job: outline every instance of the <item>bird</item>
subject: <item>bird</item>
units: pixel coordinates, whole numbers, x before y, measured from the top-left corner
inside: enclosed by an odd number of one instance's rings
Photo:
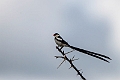
[[[113,60],[111,58],[105,55],[94,52],[93,52],[83,49],[76,47],[72,46],[66,41],[57,33],[55,33],[53,34],[55,42],[58,46],[58,48],[59,46],[61,50],[63,47],[68,47],[72,49],[80,52],[91,56],[97,58],[106,62],[111,63],[107,60]]]

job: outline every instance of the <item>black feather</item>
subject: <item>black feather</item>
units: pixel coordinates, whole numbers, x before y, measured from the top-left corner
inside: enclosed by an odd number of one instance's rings
[[[97,53],[89,51],[75,47],[71,46],[69,46],[69,47],[78,51],[86,54],[97,58],[107,62],[109,63],[109,61],[107,60],[106,59],[109,59],[110,60],[112,59],[107,56]],[[105,59],[103,58],[107,58]]]

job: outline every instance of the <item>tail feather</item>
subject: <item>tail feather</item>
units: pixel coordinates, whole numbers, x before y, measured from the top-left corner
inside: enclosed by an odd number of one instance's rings
[[[107,60],[106,59],[109,59],[110,60],[112,59],[107,56],[97,53],[89,51],[75,47],[71,46],[69,46],[69,47],[78,51],[86,54],[97,58],[107,62],[109,63],[109,61]],[[103,58],[107,58],[105,59]]]

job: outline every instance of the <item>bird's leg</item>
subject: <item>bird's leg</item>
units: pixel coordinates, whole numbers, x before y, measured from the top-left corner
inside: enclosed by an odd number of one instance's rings
[[[60,50],[64,47],[62,46],[61,46]]]
[[[55,46],[57,47],[61,50],[63,47],[64,46]]]

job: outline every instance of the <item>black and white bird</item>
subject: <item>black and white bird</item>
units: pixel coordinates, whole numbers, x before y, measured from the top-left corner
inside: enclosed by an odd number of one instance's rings
[[[82,49],[72,46],[69,44],[68,45],[68,41],[67,43],[58,33],[56,33],[53,35],[54,37],[55,42],[58,46],[59,47],[62,49],[64,47],[68,47],[75,50],[83,53],[91,56],[96,58],[100,59],[109,63],[109,61],[107,59],[111,60],[112,59],[107,56],[97,53],[86,50]]]

